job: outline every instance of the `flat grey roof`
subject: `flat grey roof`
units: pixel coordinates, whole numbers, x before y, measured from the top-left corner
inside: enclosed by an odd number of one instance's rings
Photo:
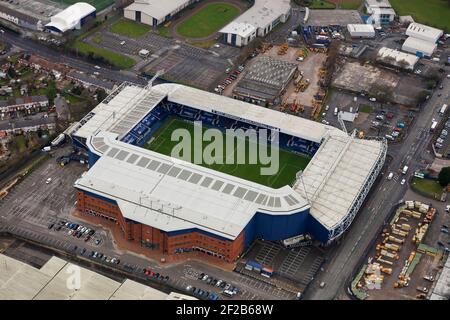
[[[27,264],[4,255],[0,253],[0,300],[159,300],[174,299],[174,295],[172,296],[150,287],[127,279],[122,283],[116,281],[92,271],[68,262],[54,256],[40,269],[35,268]],[[80,288],[69,288],[67,283],[72,283],[69,277],[72,277],[76,271],[80,272]],[[194,299],[191,297],[180,295],[176,295],[180,299]]]

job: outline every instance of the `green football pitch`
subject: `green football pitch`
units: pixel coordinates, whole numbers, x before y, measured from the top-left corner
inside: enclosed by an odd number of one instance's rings
[[[111,5],[114,4],[114,0],[84,0],[83,2],[89,3],[97,9],[97,13],[102,10]],[[71,5],[75,3],[80,2],[79,0],[51,0],[54,2],[62,4]]]
[[[229,154],[224,153],[224,158],[228,159],[228,161],[223,160],[221,165],[217,163],[209,164],[202,163],[198,165],[238,177],[274,188],[279,188],[292,183],[295,179],[297,171],[304,169],[310,161],[310,157],[279,149],[274,150],[279,153],[279,170],[273,175],[262,175],[260,169],[269,166],[268,164],[249,164],[249,147],[252,142],[247,139],[245,143],[246,159],[245,164],[227,164],[224,162],[229,162],[230,158],[235,160],[234,163],[238,162],[235,153],[237,146],[235,142],[233,153]],[[169,117],[165,122],[143,146],[144,148],[166,155],[170,156],[175,146],[181,142],[171,140],[172,132],[177,129],[187,129],[192,137],[194,137],[194,124],[174,117]],[[193,159],[194,149],[194,142],[191,140],[191,159]],[[203,149],[212,142],[203,142]],[[210,128],[203,126],[203,132]],[[226,150],[225,141],[223,149]]]

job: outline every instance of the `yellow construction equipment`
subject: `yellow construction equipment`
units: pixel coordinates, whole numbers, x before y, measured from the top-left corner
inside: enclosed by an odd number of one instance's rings
[[[282,45],[281,45],[278,50],[278,55],[284,55],[286,54],[289,47],[290,46],[286,43]]]

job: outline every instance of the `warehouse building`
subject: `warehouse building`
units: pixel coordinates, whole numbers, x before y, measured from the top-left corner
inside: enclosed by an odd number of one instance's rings
[[[414,23],[410,23],[406,31],[406,35],[418,39],[432,43],[436,43],[443,34],[443,30],[437,29],[432,27],[417,23],[413,22]]]
[[[42,30],[42,21],[37,18],[30,15],[24,13],[13,8],[8,7],[2,3],[0,6],[0,17],[1,19],[19,27],[32,30]]]
[[[49,260],[39,269],[0,253],[0,300],[197,300],[196,298],[186,295],[173,292],[169,294],[140,283],[127,279],[122,282],[118,282],[98,273],[71,263],[54,256]],[[78,287],[74,278],[76,271],[79,271],[80,279],[80,283]]]
[[[413,37],[408,37],[405,41],[402,46],[402,50],[406,52],[408,52],[414,54],[419,57],[431,57],[437,47],[437,44],[435,43],[423,40]]]
[[[374,25],[364,24],[347,24],[347,29],[349,33],[352,38],[374,38],[375,36],[375,30],[373,26]]]
[[[264,37],[276,26],[280,23],[285,23],[290,15],[291,6],[289,0],[254,0],[253,6],[219,31],[223,34],[223,41],[234,46],[241,47],[245,46],[257,37]]]
[[[406,53],[393,49],[388,48],[383,46],[378,52],[377,56],[377,60],[385,64],[397,67],[408,70],[413,70],[419,59],[419,57],[415,55]]]
[[[385,139],[357,139],[333,127],[178,84],[165,84],[149,87],[123,84],[77,124],[71,127],[70,132],[75,147],[88,151],[90,169],[75,182],[77,197],[77,210],[89,220],[103,218],[114,222],[124,238],[143,249],[171,256],[191,252],[197,252],[230,262],[234,262],[255,239],[278,241],[309,233],[318,242],[328,244],[339,238],[350,225],[362,204],[384,163],[387,147]],[[273,129],[279,133],[279,147],[313,157],[301,175],[292,184],[276,189],[187,162],[178,160],[142,147],[169,117],[177,117],[186,121],[203,121],[206,125],[224,129]]]
[[[263,106],[273,105],[278,103],[280,98],[290,81],[295,75],[298,70],[298,65],[293,63],[268,57],[260,57],[256,58],[248,68],[242,78],[237,84],[233,90],[233,98],[256,104]]]
[[[431,57],[437,47],[437,42],[443,34],[442,30],[431,27],[421,24],[413,22],[408,27],[405,34],[409,36],[404,43],[401,50],[417,55],[419,57]]]
[[[150,0],[137,0],[130,5],[124,8],[124,17],[128,19],[155,27],[169,20],[176,14],[190,5],[200,0],[172,0],[168,1]]]
[[[396,14],[394,10],[388,0],[365,0],[365,7],[367,12],[370,16],[366,21],[367,24],[371,24],[377,27],[386,26],[390,24],[394,19]]]
[[[78,2],[66,8],[66,9],[51,17],[51,21],[45,25],[45,30],[49,32],[56,33],[64,33],[68,31],[76,29],[80,29],[88,20],[96,18],[96,9],[91,5],[87,3],[82,2]]]

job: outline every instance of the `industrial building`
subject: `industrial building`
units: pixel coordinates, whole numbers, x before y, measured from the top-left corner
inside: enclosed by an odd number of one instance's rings
[[[93,216],[115,221],[126,240],[134,242],[144,248],[168,255],[198,252],[231,262],[236,260],[255,239],[278,241],[308,233],[317,241],[327,244],[339,238],[350,225],[362,204],[384,163],[387,147],[384,139],[357,139],[336,128],[233,99],[177,84],[162,84],[152,87],[145,87],[123,84],[77,124],[71,127],[69,132],[75,147],[86,150],[89,156],[89,169],[75,183],[78,211],[88,219]],[[186,121],[203,121],[206,125],[224,129],[273,129],[279,133],[278,147],[311,156],[312,160],[292,184],[276,189],[163,155],[141,147],[169,117],[177,117]]]
[[[96,18],[96,9],[91,5],[87,3],[83,2],[78,2],[74,4],[66,8],[66,9],[51,17],[50,22],[45,25],[45,30],[49,32],[56,33],[63,33],[72,30],[76,29],[80,29],[88,20]]]
[[[276,26],[280,23],[285,23],[290,15],[291,7],[289,0],[254,0],[253,6],[219,31],[223,34],[223,42],[239,47],[245,46],[258,36],[259,37],[264,37]]]
[[[130,5],[124,8],[124,17],[128,19],[155,27],[165,22],[170,20],[173,16],[190,5],[200,0],[172,0],[168,1],[150,0],[137,0]]]
[[[419,57],[431,57],[437,47],[437,44],[432,42],[427,41],[412,37],[408,37],[405,41],[402,46],[402,50],[406,52],[408,52],[414,54]]]
[[[375,30],[373,26],[374,25],[364,24],[347,24],[347,29],[349,33],[352,38],[374,38],[375,36]]]
[[[417,23],[413,22],[415,23],[410,23],[406,31],[406,35],[414,38],[423,40],[432,43],[436,43],[443,34],[443,30],[437,29],[432,27]]]
[[[121,283],[95,272],[68,262],[57,257],[53,257],[48,261],[39,269],[0,253],[0,300],[197,300],[196,298],[189,296],[172,292],[168,294],[134,281],[127,279]],[[78,287],[74,275],[79,271],[80,278],[80,286]]]
[[[367,24],[371,24],[377,26],[375,27],[380,27],[388,25],[394,20],[396,14],[394,10],[388,0],[365,0],[365,7],[367,12],[370,16],[366,21]]]
[[[19,32],[23,30],[39,31],[43,31],[44,25],[50,21],[50,17],[60,12],[64,9],[65,5],[50,1],[22,0],[18,1],[0,1],[0,18],[3,24],[12,29]]]
[[[418,56],[412,54],[408,54],[397,50],[388,48],[383,46],[378,52],[377,56],[377,60],[385,64],[409,70],[413,70],[415,66],[419,60]]]
[[[237,84],[233,90],[233,97],[236,99],[264,106],[273,105],[278,103],[282,94],[291,80],[296,74],[298,70],[298,64],[276,59],[271,57],[264,57],[260,56],[254,60],[245,72],[242,78]]]
[[[407,27],[406,33],[409,37],[407,38],[402,46],[402,50],[416,55],[419,57],[425,57],[423,56],[431,57],[437,47],[437,42],[443,34],[442,30],[431,27],[421,24],[413,22]]]

